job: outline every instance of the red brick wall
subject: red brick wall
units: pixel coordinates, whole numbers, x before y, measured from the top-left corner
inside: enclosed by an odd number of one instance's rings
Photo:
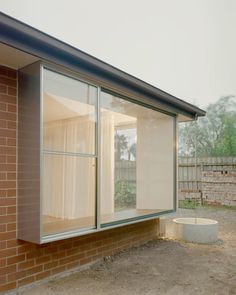
[[[37,245],[21,241],[16,239],[16,131],[17,89],[17,72],[0,66],[0,292],[10,290],[45,278],[97,260],[103,257],[111,255],[125,248],[141,244],[149,240],[156,238],[158,231],[158,220],[153,220],[139,223],[80,237],[68,239],[43,245]]]

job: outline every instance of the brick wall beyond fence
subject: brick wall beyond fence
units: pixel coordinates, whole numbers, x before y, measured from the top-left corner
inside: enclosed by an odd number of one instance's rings
[[[16,239],[16,136],[17,102],[17,72],[0,66],[0,292],[10,290],[45,278],[92,262],[113,254],[125,248],[138,245],[157,237],[158,229],[158,220],[152,220],[105,231],[80,237],[58,241],[42,245],[37,245],[21,241]]]
[[[178,197],[180,201],[185,200],[193,200],[197,203],[204,204],[236,206],[236,157],[211,157],[199,158],[179,157],[178,190]]]
[[[212,204],[217,205],[221,205],[236,206],[236,171],[224,170],[226,171],[203,171],[202,176],[202,198],[204,203]]]

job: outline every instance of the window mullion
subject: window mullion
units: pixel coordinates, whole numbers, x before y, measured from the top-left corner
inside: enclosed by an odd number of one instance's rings
[[[99,86],[97,93],[97,115],[96,134],[96,155],[97,153],[96,172],[96,210],[95,215],[96,213],[96,224],[98,231],[101,227],[101,217],[100,219],[101,212],[100,208],[101,200],[101,131],[100,112],[100,97],[101,89]]]

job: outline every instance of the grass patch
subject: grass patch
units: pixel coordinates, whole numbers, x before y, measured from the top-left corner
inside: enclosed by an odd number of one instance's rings
[[[188,209],[197,209],[195,208],[199,207],[201,206],[194,200],[182,200],[180,201],[179,202],[179,208]]]
[[[197,201],[193,200],[183,200],[179,201],[179,208],[186,209],[191,209],[202,208],[218,210],[231,210],[236,211],[236,206],[220,205],[212,205],[208,204],[200,205]]]
[[[213,205],[205,204],[201,207],[212,209],[221,210],[231,210],[236,211],[236,206],[222,205]]]

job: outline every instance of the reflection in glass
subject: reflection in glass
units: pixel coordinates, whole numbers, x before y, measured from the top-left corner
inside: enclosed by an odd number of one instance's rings
[[[79,81],[56,73],[45,69],[44,74],[43,109],[44,129],[44,149],[54,151],[73,152],[80,153],[95,154],[95,133],[96,115],[97,89],[94,87]]]
[[[44,179],[43,196],[43,234],[48,235],[71,230],[75,230],[85,228],[95,228],[95,177],[96,173],[95,158],[60,155],[44,154],[44,171],[43,175]]]
[[[139,216],[151,214],[173,209],[173,149],[174,147],[173,118],[157,111],[141,106],[106,93],[102,92],[101,97],[101,193],[101,215],[102,223],[107,223],[134,218]]]
[[[44,152],[43,175],[43,235],[49,235],[68,231],[95,228],[96,176],[96,160],[95,156],[96,151],[95,142],[97,102],[97,88],[69,77],[58,74],[49,70],[44,70],[43,99],[43,135]]]

